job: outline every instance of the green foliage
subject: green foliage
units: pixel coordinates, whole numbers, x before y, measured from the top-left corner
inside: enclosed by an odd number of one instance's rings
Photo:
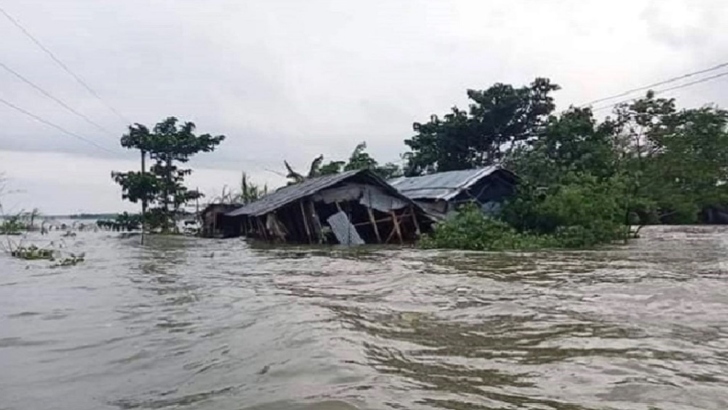
[[[622,199],[626,196],[624,182],[616,178],[601,180],[589,174],[567,174],[561,184],[539,189],[525,184],[521,185],[518,193],[506,206],[502,212],[502,218],[520,231],[527,231],[542,234],[556,234],[565,229],[575,232],[575,226],[590,231],[594,237],[592,242],[585,237],[585,246],[590,246],[623,238],[627,203]]]
[[[507,223],[484,215],[476,205],[465,205],[451,218],[438,224],[432,234],[424,235],[419,245],[425,248],[450,248],[454,249],[488,251],[517,250],[522,250],[554,247],[555,242],[553,237],[535,235],[527,233],[520,233]]]
[[[376,169],[379,163],[366,152],[367,145],[366,142],[362,142],[356,146],[349,159],[349,161],[344,167],[344,171],[356,170],[365,169]]]
[[[542,134],[528,143],[514,147],[506,157],[506,165],[519,175],[524,183],[552,190],[570,181],[564,180],[571,174],[589,175],[597,179],[595,183],[608,185],[617,180],[622,188],[612,194],[626,207],[624,220],[635,224],[656,223],[696,223],[701,210],[709,206],[725,207],[728,203],[728,188],[724,183],[728,177],[728,115],[725,111],[712,107],[678,110],[673,99],[660,99],[650,92],[643,98],[616,108],[614,117],[598,123],[589,109],[572,108],[559,116],[551,116]]]
[[[142,219],[141,214],[131,214],[124,212],[116,216],[114,220],[97,220],[96,225],[100,228],[115,231],[125,231],[129,232],[141,229]]]
[[[559,183],[566,173],[587,173],[600,178],[608,178],[615,174],[618,159],[613,147],[613,137],[614,127],[610,122],[598,124],[589,108],[572,108],[557,116],[551,116],[546,123],[544,130],[538,138],[534,138],[529,144],[522,144],[512,148],[504,159],[506,166],[527,181],[536,181],[542,186]]]
[[[391,163],[387,163],[381,166],[366,150],[367,146],[366,142],[362,142],[355,147],[351,154],[348,161],[333,161],[323,164],[323,156],[321,155],[312,162],[308,175],[304,176],[294,171],[289,164],[285,161],[284,162],[288,171],[289,184],[293,184],[301,182],[306,179],[318,176],[337,174],[346,171],[365,169],[370,169],[384,179],[388,179],[404,175],[402,169],[398,165]]]
[[[416,123],[412,126],[416,134],[404,143],[412,150],[404,156],[408,163],[406,173],[411,175],[473,168],[492,164],[501,160],[507,147],[516,145],[540,134],[549,115],[555,107],[551,93],[561,88],[544,78],[537,78],[528,86],[517,88],[505,84],[497,83],[485,90],[468,90],[467,95],[471,102],[467,111],[455,107],[441,118],[433,114],[428,123]]]
[[[507,218],[497,219],[486,215],[475,205],[465,205],[454,215],[437,225],[432,234],[425,236],[421,242],[422,246],[428,248],[446,248],[488,251],[519,250],[531,250],[547,248],[587,248],[624,239],[627,234],[626,226],[620,222],[622,208],[613,200],[605,204],[600,204],[597,200],[606,198],[608,194],[595,187],[585,188],[573,185],[564,188],[554,194],[520,197],[503,211]],[[518,216],[525,216],[527,221],[513,221],[508,219]]]
[[[11,257],[27,261],[38,261],[42,260],[56,262],[52,267],[65,267],[74,266],[86,260],[84,254],[76,254],[70,253],[64,256],[59,252],[50,247],[46,248],[39,247],[33,244],[29,246],[24,246],[21,244],[15,244],[9,243],[8,251]]]
[[[247,204],[257,200],[268,194],[268,185],[259,185],[250,181],[249,177],[244,171],[241,178],[240,190],[227,190],[227,187],[223,187],[223,191],[221,195],[213,199],[211,203],[232,204]]]
[[[54,253],[53,249],[40,248],[35,245],[31,245],[27,247],[19,246],[12,250],[10,253],[12,257],[25,260],[54,260]]]
[[[124,172],[113,172],[112,177],[122,188],[122,198],[135,203],[139,202],[151,204],[148,221],[150,228],[168,232],[175,227],[174,221],[183,205],[202,196],[198,191],[188,189],[184,184],[184,179],[192,173],[191,169],[179,168],[178,163],[187,163],[193,155],[202,152],[211,152],[226,138],[222,135],[214,136],[207,134],[195,135],[195,124],[190,122],[179,123],[176,117],[169,117],[155,126],[152,131],[140,123],[129,127],[129,132],[121,137],[121,145],[126,148],[139,150],[153,161],[148,172],[144,173],[134,171]]]
[[[255,201],[268,194],[268,186],[266,185],[261,186],[257,184],[251,182],[245,172],[243,172],[241,180],[240,193],[236,199],[236,203],[247,204]]]
[[[25,224],[21,220],[20,215],[17,215],[9,217],[5,217],[0,224],[0,234],[5,235],[21,235],[27,228]]]

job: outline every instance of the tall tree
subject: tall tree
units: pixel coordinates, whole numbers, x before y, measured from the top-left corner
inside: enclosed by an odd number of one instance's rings
[[[527,181],[535,181],[542,186],[559,183],[568,172],[588,174],[601,178],[611,177],[616,171],[617,159],[613,139],[614,127],[611,121],[600,123],[594,118],[591,108],[578,108],[573,107],[557,116],[551,116],[546,123],[542,133],[528,144],[522,144],[508,151],[504,159],[505,166]]]
[[[135,171],[123,172],[113,172],[112,177],[122,188],[122,197],[134,203],[145,201],[151,205],[149,221],[153,227],[168,233],[174,226],[175,217],[179,214],[180,208],[189,201],[203,196],[198,191],[188,189],[184,184],[184,179],[192,173],[192,169],[180,168],[179,164],[187,163],[192,156],[201,152],[212,152],[226,137],[222,135],[214,136],[209,134],[195,135],[195,123],[189,122],[180,123],[176,117],[169,117],[156,125],[151,131],[143,125],[135,124],[129,127],[129,132],[121,137],[121,146],[130,149],[136,149],[148,153],[153,163],[149,171],[144,173]]]
[[[572,108],[558,116],[551,116],[538,137],[510,151],[506,158],[505,164],[521,177],[522,186],[551,188],[573,183],[575,176],[581,181],[602,181],[612,185],[612,192],[619,195],[629,213],[627,217],[631,223],[678,222],[696,222],[700,210],[710,206],[728,204],[728,137],[728,112],[711,106],[694,109],[678,109],[674,99],[657,98],[652,91],[644,97],[616,107],[614,117],[599,122],[594,119],[591,110],[584,108]]]
[[[412,126],[416,134],[404,142],[411,150],[406,156],[408,163],[406,173],[411,175],[472,168],[498,163],[503,157],[505,151],[515,145],[541,135],[551,113],[556,108],[551,93],[561,88],[546,78],[537,78],[528,86],[516,88],[511,85],[497,83],[485,90],[468,90],[467,94],[471,102],[467,111],[455,107],[441,118],[433,114],[428,123],[416,123]]]

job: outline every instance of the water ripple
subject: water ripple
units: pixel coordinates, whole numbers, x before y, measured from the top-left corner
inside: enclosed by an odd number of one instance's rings
[[[42,264],[22,263],[1,256],[0,291],[0,391],[4,408],[145,409],[351,410],[356,409],[636,409],[728,409],[728,229],[717,227],[658,227],[642,230],[644,238],[629,245],[588,252],[485,253],[422,251],[416,249],[273,247],[236,240],[205,240],[175,237],[154,237],[142,248],[136,236],[82,233],[66,246],[87,253],[87,262],[69,269],[50,270]]]

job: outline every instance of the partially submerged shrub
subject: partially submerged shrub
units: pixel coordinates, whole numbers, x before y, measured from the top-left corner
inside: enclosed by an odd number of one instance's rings
[[[433,233],[424,236],[420,244],[426,248],[448,248],[468,250],[495,250],[535,249],[554,246],[553,238],[549,236],[542,236],[518,232],[506,222],[484,215],[476,205],[465,205],[451,218],[438,224]]]
[[[10,255],[15,258],[26,260],[54,260],[54,252],[52,249],[48,249],[40,248],[34,245],[27,246],[29,247],[18,246],[10,251]]]
[[[141,215],[125,213],[118,214],[114,220],[98,220],[96,223],[97,227],[104,229],[115,231],[125,231],[129,232],[141,229],[142,219]]]
[[[577,183],[562,185],[546,191],[533,190],[522,192],[506,206],[500,220],[484,215],[478,207],[472,204],[462,207],[457,214],[436,226],[433,233],[424,237],[420,245],[429,248],[448,248],[470,250],[529,250],[545,248],[588,248],[626,238],[627,231],[625,207],[618,202],[618,184],[610,182],[601,182],[588,178]]]
[[[55,262],[54,267],[62,267],[73,266],[85,261],[85,254],[80,254],[68,253],[67,255],[63,254],[59,251],[52,248],[42,248],[35,245],[25,246],[8,241],[7,248],[4,244],[0,249],[5,250],[11,257],[28,261],[32,261],[45,260]]]
[[[84,262],[85,258],[84,254],[79,255],[71,254],[69,256],[62,259],[54,266],[61,267],[74,266],[78,264],[79,263]]]
[[[0,224],[0,234],[5,235],[20,235],[26,230],[26,226],[21,222],[19,216],[14,216],[3,220]]]

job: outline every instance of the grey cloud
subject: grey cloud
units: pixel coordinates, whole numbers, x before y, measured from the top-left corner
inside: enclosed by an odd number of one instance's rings
[[[427,1],[420,0],[348,2],[329,0],[238,0],[114,1],[82,0],[22,0],[2,5],[131,121],[152,125],[170,114],[196,123],[201,131],[229,136],[217,152],[198,156],[192,165],[229,170],[243,169],[273,175],[263,169],[282,170],[283,158],[303,168],[319,153],[330,159],[345,158],[357,143],[366,140],[373,155],[385,162],[395,160],[404,149],[403,140],[412,134],[411,124],[448,110],[452,105],[466,106],[465,89],[486,87],[495,82],[528,83],[536,76],[549,76],[564,87],[556,99],[563,108],[713,64],[716,56],[726,55],[728,40],[721,33],[726,7],[721,0],[708,0],[698,3],[685,0],[587,2],[578,0],[487,2],[476,0]],[[73,81],[0,15],[0,59],[110,130],[114,136],[103,135],[6,73],[0,70],[0,96],[67,128],[113,148],[114,157],[0,106],[3,131],[0,135],[0,150],[23,152],[44,151],[74,153],[90,158],[133,158],[133,154],[116,148],[126,125]],[[727,82],[717,82],[676,93],[688,106],[711,101],[728,106]],[[674,11],[688,5],[692,11],[684,16]]]

